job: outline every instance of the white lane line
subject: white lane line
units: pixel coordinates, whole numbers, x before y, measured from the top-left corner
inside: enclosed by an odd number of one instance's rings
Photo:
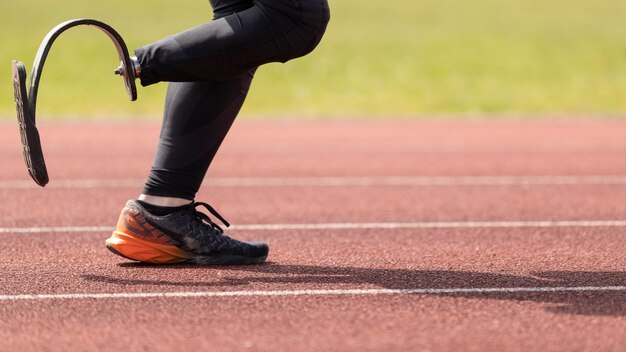
[[[319,187],[380,186],[503,186],[586,185],[626,185],[626,175],[555,175],[553,176],[426,176],[352,177],[217,177],[207,178],[204,182],[204,186],[221,187],[272,187],[295,186]],[[57,189],[129,188],[140,187],[144,183],[144,179],[67,179],[53,180],[45,187]],[[0,189],[28,189],[39,188],[30,180],[5,180],[0,182]]]
[[[114,228],[110,226],[69,226],[65,227],[28,227],[6,228],[0,228],[0,234],[6,233],[23,234],[62,233],[75,233],[80,232],[84,233],[101,232],[110,232],[114,230]]]
[[[335,223],[313,224],[271,224],[239,225],[231,227],[235,230],[247,230],[251,231],[268,230],[320,230],[365,229],[427,229],[474,228],[526,228],[530,227],[537,228],[566,227],[621,227],[626,226],[626,220],[601,220],[599,221],[479,221],[457,222],[390,222],[368,223]]]
[[[247,231],[269,231],[292,230],[341,230],[364,229],[460,229],[483,228],[549,228],[572,227],[626,227],[626,220],[574,220],[572,221],[478,221],[456,222],[387,222],[365,223],[330,223],[296,224],[261,224],[233,225],[228,229]],[[115,229],[110,226],[70,226],[66,227],[0,227],[0,234],[18,233],[27,234],[57,233],[96,232],[109,232]]]
[[[591,286],[569,287],[501,287],[481,288],[407,289],[369,289],[303,290],[263,291],[226,291],[174,292],[130,293],[102,293],[80,294],[33,294],[11,295],[0,295],[0,301],[49,300],[105,299],[127,299],[150,298],[203,298],[226,297],[257,297],[280,296],[319,296],[342,295],[358,296],[373,295],[408,295],[413,294],[418,295],[433,294],[464,295],[462,294],[537,293],[593,292],[617,292],[626,291],[626,286]]]
[[[107,188],[126,188],[137,187],[143,184],[146,180],[134,179],[68,179],[54,180],[45,187],[49,189],[84,189]],[[27,180],[5,180],[0,182],[0,189],[27,189],[40,188],[33,181]]]

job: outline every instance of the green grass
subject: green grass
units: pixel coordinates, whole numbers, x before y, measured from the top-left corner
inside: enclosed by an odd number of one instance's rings
[[[399,0],[387,2],[368,0],[331,0],[332,20],[325,39],[312,55],[287,64],[270,64],[259,70],[244,110],[245,115],[278,116],[349,116],[512,113],[626,114],[626,2],[622,0]],[[47,31],[59,22],[75,17],[93,17],[109,23],[123,35],[131,49],[211,19],[208,1],[187,0],[89,1],[68,0],[61,2],[31,0],[26,2],[4,1],[0,3],[0,83],[0,115],[12,115],[14,111],[10,81],[10,59],[20,59],[30,69],[38,45]],[[110,73],[117,62],[115,52],[105,36],[92,29],[76,29],[58,39],[44,71],[38,105],[39,113],[47,116],[94,117],[161,116],[165,84],[139,89],[139,102],[127,102],[121,81]]]

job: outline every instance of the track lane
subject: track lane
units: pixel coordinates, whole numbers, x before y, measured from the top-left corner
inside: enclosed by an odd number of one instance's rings
[[[521,228],[366,230],[237,232],[238,238],[268,241],[272,247],[271,265],[243,267],[146,266],[133,264],[106,251],[103,244],[109,233],[36,235],[6,234],[2,236],[9,255],[0,260],[0,267],[5,274],[0,294],[39,294],[177,291],[239,290],[362,289],[388,288],[393,289],[487,287],[597,286],[626,286],[623,264],[615,261],[626,249],[623,239],[624,228]],[[559,277],[558,272],[569,272],[571,277]]]
[[[274,121],[269,129],[263,122],[241,121],[236,124],[221,149],[208,176],[368,176],[543,175],[611,175],[626,174],[626,164],[621,161],[626,149],[626,142],[623,137],[626,126],[624,120],[485,121],[395,121],[391,123],[376,121],[302,121],[297,123]],[[43,124],[41,128],[43,142],[52,181],[65,178],[145,178],[149,169],[159,131],[159,122],[104,122]],[[0,161],[6,167],[0,168],[0,179],[27,179],[20,152],[19,133],[14,125],[4,121],[0,126]]]
[[[158,340],[159,349],[190,348],[210,344],[218,351],[250,346],[262,350],[289,349],[296,346],[309,350],[349,350],[357,348],[412,350],[423,348],[449,350],[471,346],[512,350],[584,345],[586,349],[610,349],[625,343],[621,327],[626,313],[626,300],[623,292],[546,292],[540,293],[489,293],[359,296],[168,298],[1,302],[0,307],[0,339],[5,346],[32,348],[40,345],[29,338],[35,329],[43,340],[48,335],[48,346],[72,346],[77,340],[96,349],[153,345]],[[623,241],[616,241],[623,229],[478,230],[368,231],[293,234],[286,231],[265,235],[274,248],[270,264],[247,267],[200,267],[180,266],[158,267],[131,264],[101,250],[104,237],[70,234],[57,234],[54,241],[41,237],[32,237],[27,243],[18,235],[3,236],[4,243],[13,250],[0,261],[3,274],[2,293],[65,293],[289,290],[304,289],[502,287],[601,286],[626,284],[626,275],[621,264],[613,261],[626,250]],[[556,345],[546,345],[547,341],[561,341]],[[253,234],[243,233],[243,238],[251,238]],[[14,258],[29,258],[20,262]]]
[[[370,222],[461,221],[583,220],[621,220],[626,212],[626,185],[587,185],[583,186],[560,186],[428,187],[294,187],[204,188],[197,198],[208,201],[234,224]],[[77,226],[97,226],[114,225],[126,200],[138,196],[139,188],[133,192],[127,189],[79,189],[75,190],[57,189],[0,190],[0,197],[6,201],[0,204],[0,210],[5,216],[0,219],[0,227]],[[349,206],[336,207],[332,204],[344,204]]]
[[[243,298],[208,301],[163,302],[159,300],[148,300],[141,302],[118,302],[100,305],[89,302],[77,302],[71,306],[52,305],[43,302],[22,306],[22,310],[16,309],[10,317],[16,324],[10,329],[2,329],[0,347],[32,349],[57,348],[97,350],[110,349],[144,350],[203,349],[209,346],[215,351],[250,349],[264,351],[288,350],[333,351],[350,351],[355,349],[412,351],[417,350],[534,350],[559,351],[568,346],[577,346],[582,350],[618,350],[625,342],[623,334],[607,327],[620,322],[616,317],[602,316],[591,319],[583,315],[570,316],[566,324],[562,324],[563,315],[544,310],[539,303],[520,300],[482,300],[448,297],[427,297],[411,297],[410,302],[403,297],[370,298],[355,301],[350,297],[325,298],[321,300],[267,298],[254,300]],[[25,338],[32,330],[40,332],[41,339],[34,343]],[[510,330],[509,321],[518,321],[516,329]],[[108,320],[98,319],[102,312],[107,311]],[[539,334],[542,339],[528,339]]]

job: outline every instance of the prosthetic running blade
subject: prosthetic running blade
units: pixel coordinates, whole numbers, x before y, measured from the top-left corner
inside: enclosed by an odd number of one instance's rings
[[[70,28],[83,25],[93,26],[105,33],[112,41],[117,51],[121,64],[115,72],[123,77],[127,94],[132,102],[137,99],[137,93],[135,81],[138,70],[138,66],[129,55],[127,47],[124,41],[117,31],[103,22],[91,19],[74,19],[62,23],[53,28],[46,36],[39,47],[33,66],[30,78],[30,86],[27,94],[26,89],[26,68],[20,61],[12,61],[13,86],[14,90],[17,116],[23,148],[24,158],[29,174],[37,184],[43,187],[48,183],[49,179],[42,148],[39,132],[36,126],[36,106],[38,89],[45,61],[56,38]]]
[[[12,69],[13,83],[15,98],[17,116],[23,150],[23,154],[27,169],[29,174],[37,184],[43,187],[47,184],[49,180],[41,145],[40,137],[30,110],[26,90],[26,70],[23,64],[17,61],[12,61]]]

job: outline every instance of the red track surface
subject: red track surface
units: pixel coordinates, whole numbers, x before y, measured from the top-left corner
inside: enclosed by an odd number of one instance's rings
[[[246,267],[145,266],[132,264],[105,251],[106,231],[45,230],[40,227],[112,227],[125,200],[136,196],[149,169],[159,123],[66,123],[41,126],[51,180],[50,189],[30,187],[22,162],[16,125],[0,124],[0,232],[3,242],[0,260],[0,350],[260,350],[277,351],[426,350],[447,351],[468,350],[623,351],[626,347],[626,224],[519,227],[506,226],[512,221],[626,220],[626,182],[525,185],[510,184],[358,186],[345,177],[436,176],[626,176],[626,120],[531,121],[240,122],[235,125],[207,178],[227,178],[235,183],[243,177],[292,181],[296,177],[343,177],[347,185],[271,186],[256,185],[206,186],[198,198],[209,201],[234,224],[429,223],[504,221],[503,226],[384,229],[235,230],[236,238],[266,240],[271,245],[270,264]],[[124,185],[92,188],[70,186],[83,179],[126,180]],[[135,297],[133,293],[180,292],[184,297]],[[421,293],[373,294],[379,289],[428,289]],[[371,290],[330,294],[313,290],[355,290]],[[108,294],[103,299],[75,295],[96,293]],[[215,297],[214,292],[233,292],[233,296]],[[512,292],[511,287],[533,291]]]

